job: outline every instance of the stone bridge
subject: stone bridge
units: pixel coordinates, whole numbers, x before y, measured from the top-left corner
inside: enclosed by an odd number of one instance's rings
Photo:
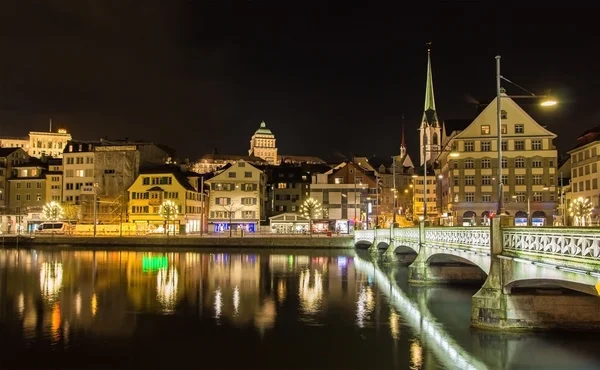
[[[584,228],[544,228],[500,227],[500,218],[495,218],[489,228],[477,227],[426,227],[421,223],[420,227],[355,231],[355,246],[367,247],[372,254],[382,251],[384,260],[396,259],[396,253],[416,253],[416,258],[409,267],[409,283],[416,284],[461,283],[482,283],[482,287],[472,299],[472,326],[493,329],[600,329],[600,302],[598,289],[600,285],[600,229]]]

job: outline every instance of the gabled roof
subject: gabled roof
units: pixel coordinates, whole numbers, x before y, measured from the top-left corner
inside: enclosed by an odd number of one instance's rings
[[[190,183],[188,178],[194,177],[203,178],[205,179],[205,181],[213,176],[212,174],[199,174],[194,172],[188,171],[182,171],[179,167],[171,165],[166,165],[162,166],[158,166],[149,168],[141,169],[140,172],[140,176],[143,175],[156,174],[154,175],[165,174],[169,174],[173,175],[176,179],[186,190],[193,191],[197,191]]]
[[[5,157],[10,155],[14,152],[20,149],[22,150],[22,148],[14,147],[9,147],[5,148],[0,148],[0,157]]]
[[[462,131],[468,127],[473,121],[473,119],[449,119],[443,121],[444,129],[445,130],[444,137],[448,137],[452,135],[454,132],[458,132]]]

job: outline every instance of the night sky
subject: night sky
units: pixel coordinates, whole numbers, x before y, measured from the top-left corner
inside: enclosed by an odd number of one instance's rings
[[[347,6],[351,3],[297,2],[224,1],[80,0],[0,0],[0,135],[26,135],[29,130],[47,130],[49,117],[59,126],[67,128],[76,139],[123,138],[150,140],[174,147],[181,156],[195,158],[216,148],[222,153],[244,154],[248,149],[250,137],[264,119],[275,134],[280,154],[318,155],[328,159],[335,152],[390,156],[398,151],[404,113],[409,150],[414,156],[418,149],[417,129],[423,111],[427,41],[433,42],[432,57],[437,109],[440,119],[475,118],[476,103],[492,99],[495,93],[495,55],[502,55],[502,75],[538,94],[550,89],[562,104],[545,112],[528,100],[518,101],[534,118],[560,136],[556,143],[561,152],[570,148],[579,133],[600,123],[599,88],[595,10],[583,8],[565,9],[565,3],[521,2],[514,6],[460,2],[444,5],[426,1],[427,7],[407,6]],[[504,84],[510,94],[522,94],[517,88]]]

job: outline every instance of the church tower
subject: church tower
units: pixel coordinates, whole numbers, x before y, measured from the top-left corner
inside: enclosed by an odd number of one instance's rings
[[[420,132],[420,160],[421,166],[425,161],[429,161],[436,158],[439,152],[442,138],[441,135],[441,124],[438,119],[435,103],[431,62],[431,43],[429,43],[427,53],[427,71],[425,97],[424,111],[421,125],[419,130]]]
[[[400,151],[400,157],[403,158],[406,156],[406,148],[405,139],[404,124],[402,127],[402,133]]]

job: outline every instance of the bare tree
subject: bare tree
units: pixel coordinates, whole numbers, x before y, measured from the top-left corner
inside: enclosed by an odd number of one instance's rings
[[[227,205],[220,205],[220,206],[223,210],[223,211],[227,213],[227,217],[229,220],[229,230],[230,228],[229,236],[232,237],[232,220],[236,212],[243,209],[245,205],[238,205],[237,206],[235,202],[233,202]]]

